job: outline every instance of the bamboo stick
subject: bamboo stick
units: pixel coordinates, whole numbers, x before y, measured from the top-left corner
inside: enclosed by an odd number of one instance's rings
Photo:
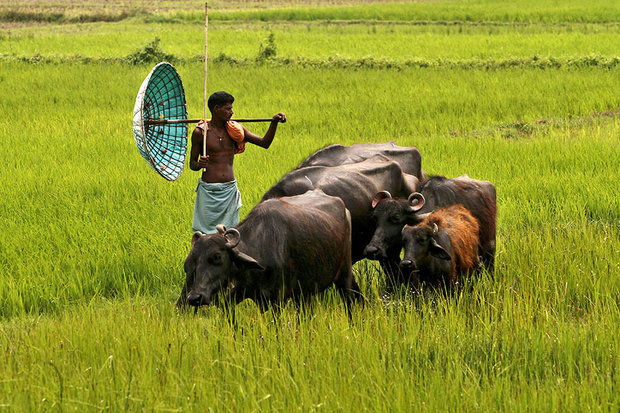
[[[205,57],[204,80],[204,120],[203,147],[203,155],[206,156],[206,147],[207,133],[209,126],[207,119],[207,80],[208,58],[208,4],[206,1],[205,6]],[[203,170],[206,171],[206,168]]]
[[[197,123],[204,119],[154,119],[152,120],[143,121],[145,125],[164,125],[168,124]],[[235,121],[240,123],[263,122],[269,122],[273,121],[273,118],[245,118],[243,119],[231,119],[231,121]]]

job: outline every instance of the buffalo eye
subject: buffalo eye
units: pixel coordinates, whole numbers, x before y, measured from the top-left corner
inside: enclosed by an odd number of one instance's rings
[[[209,262],[214,265],[221,265],[223,261],[222,254],[220,253],[213,253],[209,258]]]
[[[426,242],[426,238],[421,236],[419,236],[415,238],[415,241],[419,244],[421,245],[425,243]]]
[[[389,221],[394,224],[400,224],[402,221],[401,215],[399,214],[394,214],[389,217]]]

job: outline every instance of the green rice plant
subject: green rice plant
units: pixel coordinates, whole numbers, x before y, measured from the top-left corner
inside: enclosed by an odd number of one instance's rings
[[[2,325],[0,342],[12,357],[0,359],[0,367],[13,379],[0,382],[3,405],[35,409],[176,409],[185,410],[310,409],[411,410],[494,409],[579,409],[585,405],[600,410],[612,409],[619,403],[614,391],[617,368],[617,306],[608,288],[600,290],[585,317],[566,317],[554,307],[563,306],[564,296],[532,287],[518,288],[503,280],[468,285],[468,293],[453,297],[427,295],[423,298],[399,297],[386,304],[374,298],[363,308],[356,309],[350,324],[334,294],[319,299],[310,312],[297,313],[290,306],[277,316],[270,311],[260,315],[255,306],[243,304],[237,308],[238,325],[231,327],[223,313],[216,309],[201,310],[198,316],[175,313],[171,306],[140,298],[113,302],[95,301],[69,309],[56,317],[18,318]]]
[[[306,59],[329,64],[333,60],[361,59],[388,60],[398,64],[413,61],[434,65],[465,61],[476,62],[528,59],[533,61],[553,58],[562,61],[587,57],[619,58],[620,33],[618,25],[584,24],[501,26],[467,25],[417,25],[362,23],[349,24],[311,23],[280,24],[276,23],[226,24],[214,22],[209,29],[209,55],[212,60],[221,54],[238,59],[254,59],[260,52],[261,44],[272,34],[277,41],[278,57],[284,59]],[[76,26],[25,27],[8,31],[0,38],[0,53],[9,56],[28,56],[39,55],[48,57],[81,58],[124,58],[142,51],[156,38],[161,39],[157,47],[179,61],[204,58],[204,22],[192,24],[146,24],[135,22],[128,23],[87,24]]]

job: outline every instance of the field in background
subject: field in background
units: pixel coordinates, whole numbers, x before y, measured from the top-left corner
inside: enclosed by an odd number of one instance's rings
[[[419,23],[427,21],[465,21],[470,22],[489,21],[513,23],[528,23],[534,21],[559,23],[578,22],[617,23],[619,11],[615,0],[585,0],[540,2],[536,0],[502,0],[490,2],[486,0],[458,1],[413,1],[409,2],[333,0],[245,0],[233,1],[215,0],[210,3],[210,20],[260,20],[264,21],[287,20],[292,21],[325,20],[331,21],[376,20],[415,21]],[[25,0],[16,4],[6,3],[0,6],[0,20],[19,22],[37,21],[46,22],[66,22],[75,23],[95,21],[118,21],[134,16],[143,16],[157,20],[169,21],[190,20],[204,21],[204,2],[199,0],[128,1],[113,0],[103,3],[90,0],[79,2],[72,0],[60,0],[48,2],[38,2],[34,0]]]
[[[612,1],[556,2],[551,6],[523,0],[518,2],[438,2],[363,4],[291,1],[279,11],[280,1],[215,3],[210,35],[209,91],[225,89],[236,95],[235,110],[237,117],[269,116],[282,109],[289,116],[268,152],[252,146],[235,161],[246,214],[272,184],[309,154],[328,144],[388,141],[420,148],[427,174],[463,175],[493,181],[499,193],[497,274],[467,284],[459,295],[447,298],[430,292],[414,297],[403,291],[390,298],[383,297],[382,274],[369,262],[354,267],[368,301],[348,321],[338,297],[331,292],[317,300],[315,308],[298,316],[290,305],[280,316],[261,314],[250,301],[238,307],[239,328],[232,330],[223,311],[209,307],[194,315],[177,313],[173,306],[183,283],[182,263],[188,251],[196,174],[188,168],[177,182],[167,182],[150,170],[137,152],[131,133],[131,112],[138,87],[154,63],[164,56],[173,60],[185,84],[190,117],[201,116],[203,90],[201,2],[156,2],[161,11],[131,12],[145,7],[141,2],[20,2],[21,7],[0,6],[0,117],[0,200],[0,347],[6,350],[0,361],[0,406],[13,410],[134,410],[199,411],[362,409],[377,411],[494,410],[619,410],[620,199],[617,184],[620,167],[620,8]],[[6,12],[19,13],[26,20],[8,23]],[[95,16],[85,24],[70,21],[81,15]]]
[[[350,60],[363,64],[387,62],[394,64],[435,65],[496,65],[503,62],[514,65],[541,65],[552,59],[559,64],[599,65],[608,62],[614,65],[620,64],[617,56],[620,40],[620,25],[596,24],[570,24],[563,26],[540,24],[525,25],[461,24],[438,24],[416,25],[391,22],[368,22],[334,23],[319,21],[302,24],[253,22],[214,22],[209,37],[210,57],[220,60],[224,57],[247,63],[261,56],[261,50],[271,45],[275,53],[269,57],[280,64],[291,64],[301,59],[309,64],[324,65]],[[33,26],[0,34],[0,57],[28,59],[36,56],[61,60],[99,59],[118,60],[136,53],[158,38],[157,49],[171,56],[177,61],[204,59],[204,21],[184,24],[154,23],[147,25],[131,21],[38,27]]]

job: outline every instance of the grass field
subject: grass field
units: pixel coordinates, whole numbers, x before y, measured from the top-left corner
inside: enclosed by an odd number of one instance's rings
[[[0,411],[252,411],[256,410],[341,411],[618,411],[620,407],[620,185],[620,7],[613,1],[420,2],[404,3],[279,1],[215,3],[210,33],[209,91],[227,90],[236,96],[236,117],[264,117],[283,110],[288,118],[268,151],[252,146],[234,161],[246,215],[271,185],[308,155],[327,144],[389,141],[420,148],[427,174],[463,175],[494,182],[499,195],[497,273],[469,282],[452,298],[428,291],[414,297],[404,291],[385,298],[382,273],[370,262],[361,262],[353,269],[368,302],[348,319],[338,295],[331,291],[317,299],[314,309],[300,314],[289,304],[281,314],[261,313],[251,301],[237,308],[238,327],[231,328],[226,315],[218,308],[203,308],[197,315],[180,313],[173,308],[184,279],[182,264],[188,251],[197,174],[187,168],[179,180],[169,183],[150,170],[137,152],[130,129],[134,100],[139,86],[160,55],[172,57],[185,85],[190,118],[202,114],[204,25],[201,2],[157,2],[158,8],[134,14],[146,6],[139,1],[31,2],[0,6],[0,178],[0,349]],[[274,33],[276,57],[260,58],[260,47]],[[156,36],[158,56],[139,55]],[[93,18],[81,23],[70,19],[86,15]]]

